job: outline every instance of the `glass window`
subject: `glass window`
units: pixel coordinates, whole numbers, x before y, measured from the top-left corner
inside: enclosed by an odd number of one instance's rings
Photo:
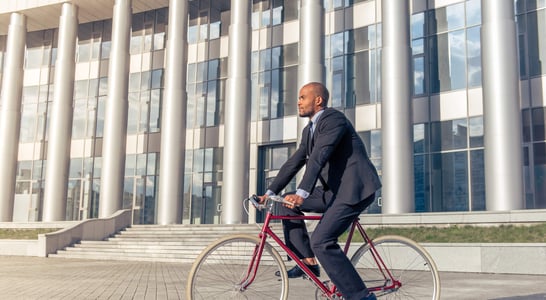
[[[99,80],[99,91],[98,91],[100,96],[105,95],[107,95],[108,89],[108,78],[106,77],[101,77]]]
[[[433,211],[468,211],[469,207],[468,200],[468,171],[467,169],[468,163],[466,151],[456,152],[432,154],[432,166],[430,179],[432,184],[431,194],[432,198]]]
[[[151,72],[149,71],[145,71],[141,73],[140,90],[141,91],[145,91],[150,89],[150,82]]]
[[[140,117],[138,125],[138,133],[143,133],[148,132],[149,118],[148,119],[149,114],[150,100],[150,94],[147,90],[146,92],[142,92],[140,96],[139,108],[140,112]]]
[[[216,81],[210,81],[209,80],[207,89],[206,120],[206,126],[208,127],[218,125],[216,116],[219,111],[217,105],[217,98],[218,100],[216,87]]]
[[[412,40],[412,54],[415,55],[424,54],[424,39],[420,38],[421,39],[416,39]]]
[[[33,166],[32,179],[36,180],[43,179],[44,176],[45,178],[45,169],[44,160],[37,160],[33,161]],[[44,170],[43,174],[42,171],[42,170]]]
[[[131,177],[135,175],[135,172],[137,164],[137,155],[135,154],[128,154],[126,155],[125,164],[125,177]]]
[[[283,7],[281,6],[277,6],[279,7],[274,7],[272,11],[272,25],[278,25],[282,23],[282,17]]]
[[[270,104],[271,108],[271,119],[283,117],[283,107],[282,100],[280,97],[280,93],[281,73],[278,68],[271,71],[271,98],[270,96],[271,102]]]
[[[354,50],[357,51],[369,49],[370,41],[369,27],[360,27],[362,28],[357,28],[352,31],[353,32],[354,46]]]
[[[83,170],[82,167],[83,167],[82,163],[83,159],[81,158],[71,158],[70,161],[69,174],[69,178],[82,178],[82,174]]]
[[[210,80],[215,80],[218,78],[219,70],[219,61],[218,59],[215,59],[208,61],[208,74],[207,79]]]
[[[466,4],[466,16],[467,26],[472,26],[481,24],[481,4],[480,0],[468,0]]]
[[[135,175],[146,175],[147,167],[146,162],[147,164],[147,154],[137,154],[136,156],[136,160]]]
[[[31,178],[32,165],[32,161],[19,161],[17,165],[17,180],[30,180]]]
[[[432,211],[430,201],[430,193],[431,189],[429,179],[430,181],[429,164],[428,155],[416,155],[414,158],[414,180],[415,202],[415,212],[428,212]]]
[[[282,81],[283,81],[280,94],[283,102],[283,114],[286,116],[296,115],[297,111],[297,103],[298,88],[297,84],[298,70],[297,66],[293,66],[282,69]]]
[[[299,10],[299,6],[298,8],[299,1],[295,1],[285,0],[283,4],[284,6],[283,12],[284,16],[284,22],[292,21],[298,19],[299,15],[298,16]]]
[[[38,68],[41,67],[42,63],[42,51],[43,53],[42,47],[38,47],[34,48],[27,48],[26,59],[26,69]]]
[[[148,153],[147,156],[147,167],[146,174],[149,175],[156,175],[157,173],[156,167],[157,165],[158,154],[156,153]]]
[[[433,10],[428,13],[431,18],[431,24],[435,24],[435,28],[432,28],[432,33],[444,32],[458,29],[463,28],[465,23],[464,2],[463,2]]]
[[[22,93],[23,100],[22,100],[24,104],[36,103],[38,102],[39,94],[39,86],[26,86],[24,87],[23,88],[23,95]]]
[[[424,153],[428,152],[429,134],[429,132],[427,124],[415,124],[413,127],[413,135],[414,153]]]
[[[473,117],[469,118],[469,137],[470,147],[483,147],[484,145],[484,135],[483,120],[483,116],[479,116],[477,117]]]
[[[484,156],[484,152],[485,151],[481,150],[470,151],[471,184],[472,204],[472,211],[483,211],[486,209],[485,190],[485,177]]]
[[[460,30],[431,37],[430,41],[431,45],[431,92],[435,93],[440,92],[464,88],[466,85],[466,72],[465,67],[466,63],[465,56],[466,58],[465,49],[460,46],[464,45],[465,37],[464,30]]]
[[[370,158],[377,159],[382,157],[382,152],[381,154],[382,149],[381,132],[380,130],[371,130],[373,131],[358,132],[359,136],[362,140],[364,143],[366,149]]]
[[[88,39],[83,41],[79,42],[77,50],[77,62],[85,62],[89,61],[91,53],[91,43]]]
[[[129,93],[128,98],[129,96],[128,107],[128,111],[127,130],[127,134],[137,134],[140,113],[139,112],[139,93]]]
[[[546,117],[545,108],[536,108],[532,109],[532,123],[533,141],[542,141],[546,140],[546,130],[545,132]]]
[[[187,37],[189,45],[190,44],[194,44],[198,42],[198,30],[197,32],[198,27],[197,25],[193,25],[188,27],[188,37]]]
[[[80,100],[74,100],[74,108],[72,128],[72,139],[80,139],[85,137],[87,105],[87,99]]]
[[[535,208],[546,208],[546,185],[544,184],[546,181],[546,143],[533,143],[534,160],[535,200]]]
[[[150,98],[150,120],[149,122],[150,132],[159,132],[160,124],[160,115],[161,111],[160,107],[161,99],[161,90],[157,89],[155,89],[151,91]]]
[[[97,117],[96,132],[96,137],[103,137],[104,121],[106,100],[106,96],[100,96],[99,99],[97,107],[97,114],[96,119]]]
[[[95,79],[97,78],[93,79],[90,79],[89,82],[88,96],[90,97],[94,97],[98,96],[99,79]]]
[[[207,77],[206,78],[207,74],[206,73],[207,69],[206,67],[207,63],[205,62],[199,62],[201,63],[197,63],[196,70],[196,81],[199,82],[206,81]]]
[[[337,56],[342,55],[346,52],[344,51],[346,43],[344,31],[339,33],[333,34],[330,37],[330,45],[331,47],[330,56],[333,57]]]
[[[129,76],[128,91],[131,92],[139,91],[140,89],[140,81],[141,73],[131,73]]]
[[[431,122],[431,152],[466,148],[467,144],[467,137],[468,133],[467,120],[465,119],[461,119],[457,120],[454,120],[438,122]]]
[[[528,40],[529,73],[530,76],[534,76],[546,74],[546,67],[544,67],[544,62],[546,62],[546,48],[543,43],[546,39],[546,10],[542,9],[535,12],[529,13],[527,17],[528,25],[527,24],[528,32],[527,36]],[[528,34],[531,30],[535,34]]]
[[[523,110],[522,111],[522,129],[523,141],[526,142],[530,142],[531,140],[531,110],[529,109],[525,109]]]
[[[298,44],[296,43],[292,43],[294,44],[283,45],[283,50],[281,53],[281,58],[283,62],[283,66],[287,66],[299,64],[298,63],[299,56],[298,51]]]
[[[468,29],[467,30],[466,45],[467,49],[468,77],[468,87],[476,87],[481,86],[482,77],[481,72],[481,50],[480,31],[480,27],[473,27]]]
[[[425,93],[425,61],[424,57],[416,57],[413,59],[414,75],[414,95],[421,95]]]
[[[87,98],[88,94],[88,80],[79,80],[74,82],[74,98],[77,99]]]
[[[353,86],[355,97],[356,104],[368,104],[372,103],[372,98],[373,88],[371,80],[372,80],[371,76],[370,53],[369,51],[361,51],[363,52],[358,52],[353,55],[354,57],[353,62],[354,66],[352,68],[354,71]]]
[[[37,114],[37,103],[31,104],[24,104],[22,110],[21,120],[20,135],[20,142],[30,142],[34,141],[36,136]]]
[[[411,16],[411,38],[413,39],[420,38],[424,37],[425,33],[425,25],[424,12],[420,13],[418,13]]]

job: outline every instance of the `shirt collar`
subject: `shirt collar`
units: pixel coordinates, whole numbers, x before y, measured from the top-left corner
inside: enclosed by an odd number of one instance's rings
[[[316,113],[315,114],[311,119],[312,124],[313,122],[313,127],[315,126],[321,115],[324,111],[326,109],[323,109],[321,110]]]

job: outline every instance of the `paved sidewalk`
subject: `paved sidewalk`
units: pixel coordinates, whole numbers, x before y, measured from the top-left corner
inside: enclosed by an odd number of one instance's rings
[[[0,299],[147,299],[184,299],[186,277],[190,268],[188,264],[170,263],[119,261],[108,261],[50,258],[0,256]],[[442,285],[442,299],[466,299],[470,300],[481,299],[489,299],[546,300],[546,276],[461,273],[441,273]],[[296,278],[290,282],[290,299],[314,299],[314,288],[310,282]]]

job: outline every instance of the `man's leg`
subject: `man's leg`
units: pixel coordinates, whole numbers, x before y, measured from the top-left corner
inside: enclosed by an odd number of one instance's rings
[[[286,245],[301,259],[315,257],[311,249],[308,232],[304,220],[282,220],[284,237]],[[321,213],[325,211],[327,204],[332,196],[332,192],[324,192],[321,187],[317,187],[309,197],[304,202],[300,207],[289,208],[279,205],[279,215],[286,216],[299,216],[303,215],[303,212],[316,212]]]
[[[350,225],[369,204],[368,198],[356,205],[350,205],[342,203],[339,201],[334,201],[324,214],[320,222],[314,231],[311,240],[312,249],[319,261],[330,278],[343,294],[345,299],[362,299],[368,295],[368,290],[348,258],[340,247],[337,242],[338,237],[347,230]]]

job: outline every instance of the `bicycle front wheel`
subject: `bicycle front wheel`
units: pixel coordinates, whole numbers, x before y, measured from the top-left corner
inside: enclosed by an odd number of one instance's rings
[[[213,243],[202,252],[194,263],[188,277],[186,292],[187,299],[191,300],[204,299],[277,299],[286,300],[288,296],[288,280],[284,263],[280,255],[270,244],[266,243],[262,253],[257,253],[261,241],[256,237],[244,235],[235,235],[223,238]],[[255,272],[251,271],[255,266],[256,262],[259,264]],[[257,255],[261,254],[261,259],[257,261]],[[281,276],[276,276],[277,270]]]
[[[440,295],[440,280],[436,265],[425,249],[415,242],[404,237],[398,236],[384,236],[373,240],[372,242],[377,254],[372,251],[370,245],[366,244],[362,246],[356,251],[351,260],[367,287],[371,290],[378,296],[382,296],[387,299],[439,299]],[[393,284],[393,279],[399,282],[401,285],[393,288],[385,288]],[[384,262],[384,268],[378,266],[378,261]],[[387,274],[392,274],[392,278]]]

